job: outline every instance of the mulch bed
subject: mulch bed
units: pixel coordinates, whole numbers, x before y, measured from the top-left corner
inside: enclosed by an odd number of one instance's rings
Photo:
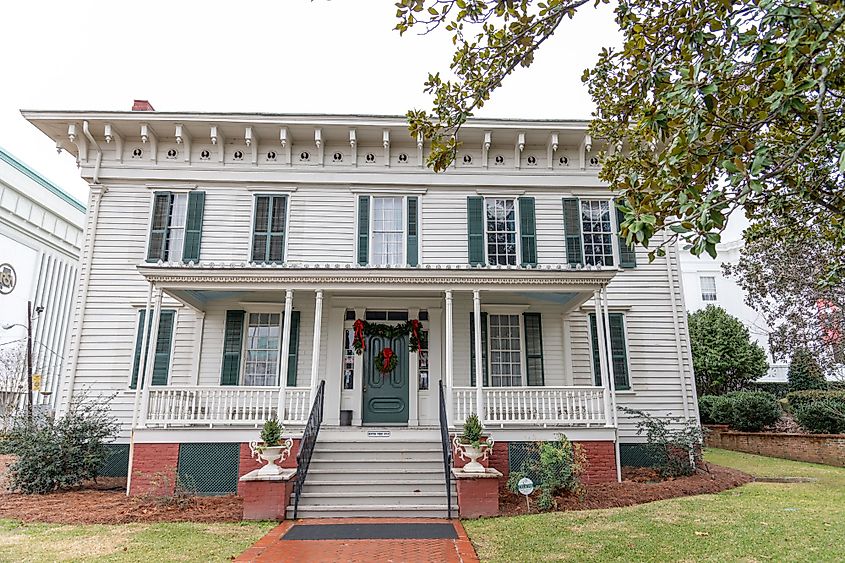
[[[752,476],[737,470],[711,464],[708,464],[708,471],[699,472],[691,476],[665,480],[660,480],[659,476],[654,470],[642,468],[623,468],[623,483],[610,483],[586,485],[582,495],[562,495],[557,497],[557,510],[565,511],[621,507],[680,497],[720,492],[746,484],[755,480]],[[509,516],[527,513],[524,495],[513,493],[502,487],[500,491],[500,514]],[[536,512],[536,503],[532,501],[532,513]]]

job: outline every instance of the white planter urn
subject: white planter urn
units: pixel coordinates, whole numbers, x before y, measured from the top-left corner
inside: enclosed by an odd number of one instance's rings
[[[277,460],[282,462],[289,457],[293,442],[291,438],[287,438],[282,445],[276,446],[264,446],[262,442],[253,441],[249,443],[252,457],[259,461],[263,460],[267,463],[257,471],[261,475],[278,475],[282,473],[282,467],[276,464]]]
[[[495,441],[490,437],[486,437],[486,441],[481,443],[479,447],[475,447],[471,444],[462,443],[458,434],[454,434],[453,443],[457,454],[463,459],[469,461],[462,468],[465,473],[482,473],[487,472],[485,468],[478,460],[486,460],[492,450]]]

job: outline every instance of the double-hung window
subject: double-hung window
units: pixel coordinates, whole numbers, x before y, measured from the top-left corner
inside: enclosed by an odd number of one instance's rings
[[[542,330],[541,315],[535,312],[527,312],[520,315],[506,312],[481,312],[481,332],[480,336],[482,352],[481,360],[484,386],[509,387],[526,385],[531,386],[544,386]],[[476,369],[475,354],[475,329],[474,314],[470,312],[470,385],[475,386]]]
[[[363,266],[417,266],[419,262],[419,200],[418,196],[362,195],[358,197],[357,234],[357,263]]]
[[[627,343],[624,317],[623,313],[610,313],[608,317],[611,354],[610,360],[613,371],[615,390],[627,390],[631,389],[628,364]],[[594,313],[589,313],[590,342],[592,351],[594,380],[596,386],[602,386],[600,353],[599,342],[607,342],[604,334],[600,340],[597,331],[596,317]]]
[[[702,301],[711,302],[717,301],[716,281],[714,276],[701,276],[700,281]]]
[[[489,346],[490,354],[490,384],[495,387],[503,387],[520,386],[522,378],[522,369],[520,323],[520,316],[509,314],[489,314],[488,319]]]
[[[510,266],[535,267],[538,262],[535,209],[535,198],[528,196],[514,198],[498,197],[468,196],[467,201],[467,254],[469,264],[473,266]]]
[[[285,234],[286,226],[287,197],[283,195],[256,195],[255,200],[251,260],[260,263],[280,263],[284,261]]]
[[[604,266],[614,266],[613,246],[614,230],[611,217],[611,202],[607,200],[581,200],[581,227],[583,240],[584,260],[587,265]]]
[[[487,254],[487,264],[492,265],[508,265],[515,266],[517,262],[517,248],[516,207],[514,199],[487,198],[485,202],[485,230]]]
[[[277,313],[249,313],[246,340],[244,372],[244,379],[243,384],[247,386],[276,386],[279,364],[281,325],[281,315]]]
[[[195,261],[199,259],[205,192],[193,191],[189,193],[175,192],[155,192],[147,256],[147,262],[181,262]]]
[[[373,197],[372,221],[371,264],[380,266],[404,264],[404,248],[405,234],[403,217],[404,197],[393,196],[395,197]]]

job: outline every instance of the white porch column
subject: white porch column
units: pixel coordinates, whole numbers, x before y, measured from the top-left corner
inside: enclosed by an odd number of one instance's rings
[[[290,340],[290,332],[292,312],[292,308],[293,290],[286,290],[285,295],[285,302],[283,318],[282,339],[282,346],[279,371],[279,386],[277,410],[277,416],[280,423],[283,423],[285,419],[285,395],[286,389],[289,358]]]
[[[446,310],[445,329],[445,381],[444,381],[446,397],[446,406],[448,418],[454,422],[453,397],[453,388],[454,384],[453,375],[453,296],[451,290],[445,290],[445,297]]]
[[[142,353],[139,358],[138,375],[136,381],[132,423],[131,428],[133,432],[137,425],[138,419],[138,410],[140,405],[142,392],[141,377],[146,371],[146,353]],[[144,311],[144,321],[142,327],[142,334],[141,351],[147,350],[149,336],[150,314],[152,306],[153,290],[153,284],[149,282],[148,295]]]
[[[157,337],[153,338],[149,336],[150,345],[146,351],[146,359],[144,363],[144,373],[143,380],[137,383],[142,386],[142,399],[140,421],[140,426],[145,428],[149,406],[149,397],[151,382],[153,374],[156,344],[152,341],[157,341]],[[161,289],[157,287],[156,291],[152,322],[149,328],[149,334],[157,336],[159,331],[160,317],[163,293]]]
[[[310,399],[309,404],[313,403],[317,391],[319,376],[319,370],[321,334],[323,295],[323,290],[316,290],[315,302],[314,325],[312,348],[311,381]]]
[[[601,306],[601,294],[600,290],[594,290],[594,305],[596,321],[596,335],[599,352],[600,374],[602,385],[604,389],[604,402],[606,422],[607,427],[613,427],[613,417],[610,393],[608,370],[608,360],[606,347],[603,343],[605,331]]]
[[[481,321],[480,294],[479,290],[473,290],[474,322],[474,332],[475,340],[474,344],[475,350],[476,395],[476,413],[481,423],[484,424],[484,411],[483,382],[484,378],[482,356],[482,336]]]
[[[620,450],[618,436],[618,417],[616,399],[615,376],[613,364],[612,345],[611,339],[608,306],[609,299],[607,293],[607,288],[603,287],[601,292],[602,298],[604,319],[603,319],[605,330],[604,330],[608,362],[608,378],[611,401],[610,399],[611,408],[613,413],[612,417],[613,423],[616,429],[616,438],[614,442],[616,466],[617,482],[621,482],[621,467]]]

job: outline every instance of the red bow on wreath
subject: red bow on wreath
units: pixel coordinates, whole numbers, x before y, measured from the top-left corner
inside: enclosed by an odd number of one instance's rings
[[[382,352],[382,372],[386,373],[392,371],[391,362],[394,355],[393,350],[389,347],[385,347]]]

